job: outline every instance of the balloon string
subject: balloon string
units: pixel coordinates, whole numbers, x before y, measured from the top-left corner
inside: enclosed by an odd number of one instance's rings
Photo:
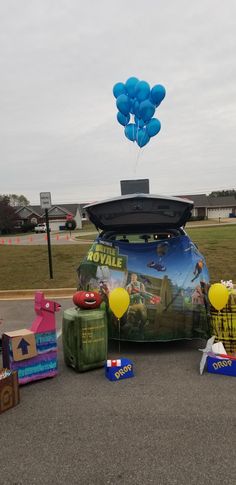
[[[118,319],[119,331],[119,355],[120,353],[120,319]]]
[[[138,153],[135,166],[134,171],[135,176],[136,174],[136,172],[139,160],[143,154],[146,147],[142,147],[138,152]]]
[[[136,172],[138,163],[141,153],[142,148],[139,149],[141,150],[139,150],[137,155],[136,162],[134,169],[134,173],[136,176]]]

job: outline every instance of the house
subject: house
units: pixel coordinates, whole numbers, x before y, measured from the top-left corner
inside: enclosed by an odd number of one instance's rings
[[[57,231],[64,227],[66,222],[71,216],[76,222],[77,228],[82,229],[82,214],[80,204],[60,204],[54,205],[48,210],[49,222],[50,227],[52,231]],[[45,222],[45,211],[38,205],[30,205],[16,208],[16,213],[18,217],[18,224],[21,225],[29,223],[34,224]]]
[[[232,196],[217,197],[215,196],[208,196],[205,194],[198,194],[196,195],[184,195],[178,196],[192,200],[194,202],[194,206],[192,214],[195,217],[201,217],[204,219],[216,219],[223,218],[236,217],[236,197]]]

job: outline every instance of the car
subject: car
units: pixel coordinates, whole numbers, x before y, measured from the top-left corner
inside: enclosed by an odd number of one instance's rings
[[[185,231],[185,224],[190,218],[194,203],[188,199],[146,194],[130,194],[95,203],[85,206],[88,217],[100,233],[78,268],[78,288],[85,291],[96,290],[100,292],[108,310],[108,318],[109,338],[130,341],[165,341],[209,337],[209,323],[207,317],[207,294],[209,283],[209,276],[204,257]],[[128,309],[118,323],[109,308],[109,293],[117,287],[123,287],[129,293],[130,303]]]
[[[36,225],[34,229],[35,233],[45,233],[47,232],[47,228],[46,223],[40,223]]]

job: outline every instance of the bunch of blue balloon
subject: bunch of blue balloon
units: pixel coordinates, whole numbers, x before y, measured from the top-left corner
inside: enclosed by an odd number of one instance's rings
[[[131,141],[137,143],[140,148],[144,146],[149,142],[150,138],[158,134],[161,128],[161,124],[159,120],[153,117],[157,107],[158,107],[164,98],[166,93],[165,88],[161,85],[156,85],[151,89],[149,84],[145,81],[140,81],[135,77],[130,77],[125,83],[119,82],[114,85],[113,89],[113,93],[116,99],[116,105],[118,109],[117,118],[118,122],[125,127],[124,132],[126,137]]]

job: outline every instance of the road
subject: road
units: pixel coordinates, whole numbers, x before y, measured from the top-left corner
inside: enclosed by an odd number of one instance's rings
[[[50,235],[51,245],[83,244],[87,244],[91,242],[95,238],[98,233],[97,231],[80,232],[73,233],[73,230],[71,233],[67,232],[52,232]],[[0,236],[0,245],[42,245],[47,244],[47,238],[46,234],[39,234],[30,233],[17,236]],[[230,222],[212,223],[207,224],[207,223],[202,224],[200,223],[194,224],[188,223],[185,229],[188,233],[188,229],[197,228],[213,227],[234,225],[236,224],[234,220],[230,220]],[[83,238],[80,239],[80,236],[83,236]],[[84,238],[87,236],[86,240]]]
[[[98,485],[149,485],[213,485],[236,485],[236,467],[235,452],[236,436],[236,405],[235,378],[209,374],[199,375],[200,353],[198,349],[204,342],[192,341],[159,344],[135,344],[121,343],[121,355],[133,359],[135,367],[135,378],[112,383],[104,377],[104,369],[99,369],[79,375],[64,365],[61,337],[59,341],[59,375],[55,378],[21,387],[21,404],[0,416],[0,485],[55,485],[59,484]],[[3,320],[3,330],[11,330],[29,326],[34,317],[33,301],[0,301],[0,316]],[[62,311],[57,314],[57,324],[60,331],[63,310],[71,306],[71,299],[62,299]],[[117,342],[109,345],[109,358],[119,357]]]
[[[47,238],[46,234],[35,234],[29,233],[31,234],[23,234],[19,236],[13,236],[15,237],[7,236],[0,236],[0,245],[43,245],[47,244]],[[98,232],[93,232],[83,233],[83,236],[88,236],[88,239],[78,239],[78,233],[75,235],[68,233],[57,233],[52,232],[50,235],[51,244],[53,245],[82,244],[86,244],[92,241],[97,233]]]

